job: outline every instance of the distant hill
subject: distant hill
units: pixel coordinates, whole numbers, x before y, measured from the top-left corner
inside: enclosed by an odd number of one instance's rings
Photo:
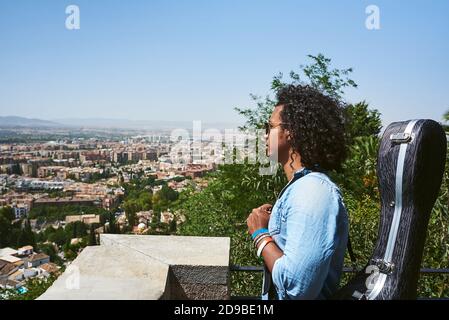
[[[63,125],[73,127],[100,128],[117,128],[140,129],[144,129],[148,130],[155,129],[170,129],[181,128],[192,129],[193,124],[192,121],[180,121],[158,120],[136,120],[118,119],[96,118],[66,118],[64,119],[55,119],[54,121]],[[201,123],[202,129],[213,128],[219,129],[237,128],[238,124],[227,122],[215,122],[205,121]]]
[[[64,126],[60,124],[52,121],[51,121],[32,118],[28,118],[15,116],[0,116],[0,127],[59,127]]]

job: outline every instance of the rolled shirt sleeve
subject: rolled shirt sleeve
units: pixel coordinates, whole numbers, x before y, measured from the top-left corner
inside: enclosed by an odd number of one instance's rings
[[[335,250],[338,233],[337,228],[341,200],[337,193],[330,185],[318,178],[311,177],[293,185],[284,209],[284,215],[282,223],[285,224],[285,235],[286,239],[282,257],[275,261],[272,271],[272,278],[280,299],[315,299],[319,296],[329,271],[332,256]]]

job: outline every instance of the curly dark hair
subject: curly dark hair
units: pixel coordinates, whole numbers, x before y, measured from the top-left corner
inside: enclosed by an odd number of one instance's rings
[[[284,105],[280,114],[283,125],[291,134],[290,146],[300,154],[302,165],[307,168],[317,171],[340,170],[347,153],[345,129],[345,120],[344,105],[333,98],[308,85],[286,85],[279,90],[277,94],[277,105]]]

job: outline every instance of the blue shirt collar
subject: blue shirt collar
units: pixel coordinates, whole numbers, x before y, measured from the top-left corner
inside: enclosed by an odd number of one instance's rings
[[[299,169],[294,173],[294,177],[296,178],[297,176],[298,178],[303,176],[311,172],[312,171],[304,167],[303,167]]]

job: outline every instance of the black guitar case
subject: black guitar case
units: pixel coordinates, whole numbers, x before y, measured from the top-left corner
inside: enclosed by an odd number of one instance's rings
[[[336,293],[334,299],[384,300],[399,299],[416,299],[418,280],[427,228],[430,215],[441,185],[445,164],[447,144],[445,133],[441,125],[432,120],[414,120],[392,123],[386,128],[381,141],[378,156],[377,171],[381,201],[381,210],[378,240],[370,260],[362,271],[354,276],[349,282]]]

